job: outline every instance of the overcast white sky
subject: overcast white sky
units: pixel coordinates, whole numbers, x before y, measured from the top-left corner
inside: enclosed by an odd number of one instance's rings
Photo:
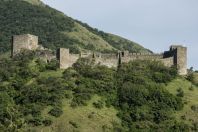
[[[188,67],[192,66],[196,69],[198,69],[198,0],[41,0],[46,4],[63,12],[67,15],[73,18],[87,23],[91,26],[97,28],[106,32],[113,33],[124,37],[131,40],[139,43],[145,47],[155,52],[162,52],[168,49],[171,44],[181,44],[188,47]]]

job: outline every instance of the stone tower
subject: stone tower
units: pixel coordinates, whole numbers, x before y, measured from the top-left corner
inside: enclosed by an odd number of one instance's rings
[[[174,65],[175,65],[177,66],[179,75],[186,75],[187,73],[187,47],[184,47],[180,45],[172,45],[170,48],[170,52],[171,50],[174,54]]]
[[[14,56],[19,53],[21,53],[19,52],[23,49],[34,50],[38,48],[38,37],[33,35],[27,34],[23,34],[25,35],[17,35],[13,36],[12,41],[12,56]]]
[[[69,64],[70,58],[69,49],[63,48],[59,48],[57,51],[57,58],[59,62],[59,68],[62,69],[66,69],[71,66]]]

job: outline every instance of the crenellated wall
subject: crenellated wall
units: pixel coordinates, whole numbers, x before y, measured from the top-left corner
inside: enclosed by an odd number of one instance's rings
[[[172,45],[169,50],[164,52],[165,53],[158,54],[154,54],[148,53],[150,54],[140,53],[129,53],[128,51],[124,51],[113,54],[106,54],[89,52],[77,54],[70,54],[69,49],[63,48],[58,48],[56,56],[49,52],[41,48],[40,49],[39,48],[38,41],[38,37],[33,35],[27,34],[24,35],[18,35],[13,37],[12,50],[12,56],[16,55],[18,53],[23,49],[33,50],[38,49],[39,50],[38,54],[41,58],[47,61],[49,61],[52,59],[56,58],[59,62],[59,68],[62,69],[67,69],[68,67],[72,67],[73,64],[80,58],[94,58],[96,64],[105,65],[109,67],[116,67],[120,64],[139,59],[142,60],[156,60],[161,61],[165,65],[169,67],[173,66],[177,66],[179,74],[182,75],[186,75],[187,73],[187,48],[180,45]]]
[[[173,66],[177,66],[179,74],[182,75],[186,75],[187,73],[187,48],[180,45],[175,46],[174,44],[173,46],[171,46],[169,51],[165,51],[164,53],[158,54],[154,54],[136,53],[130,53],[127,51],[119,52],[116,54],[110,54],[92,53],[82,53],[79,55],[74,54],[64,55],[64,53],[61,54],[66,58],[62,59],[58,59],[60,63],[60,67],[61,69],[65,69],[72,66],[72,64],[76,62],[79,58],[84,58],[86,57],[95,59],[95,63],[100,65],[104,65],[110,67],[117,67],[119,64],[124,63],[128,63],[129,61],[133,61],[138,59],[143,60],[154,60],[161,61],[165,66],[169,67]],[[63,62],[65,65],[65,67],[62,67]],[[68,48],[67,51],[69,51]]]

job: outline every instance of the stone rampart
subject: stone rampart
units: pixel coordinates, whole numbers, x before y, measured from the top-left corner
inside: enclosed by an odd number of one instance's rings
[[[69,49],[63,48],[59,48],[57,51],[56,57],[59,62],[59,68],[62,69],[67,69],[67,68],[72,66],[79,58],[93,58],[97,64],[109,66],[107,67],[116,67],[120,64],[122,63],[126,63],[130,61],[133,61],[138,59],[143,60],[147,59],[150,60],[154,60],[161,61],[165,65],[169,67],[174,66],[176,66],[180,75],[186,75],[187,73],[187,48],[180,45],[172,45],[169,50],[159,54],[145,53],[130,53],[127,51],[122,51],[117,53],[111,54],[106,54],[98,53],[86,52],[78,54],[70,54]],[[12,51],[12,55],[19,53],[22,49],[26,49],[31,50],[39,49],[38,41],[38,37],[33,35],[27,34],[25,35],[18,35],[13,37]],[[52,54],[47,52],[42,52],[41,47],[40,50],[40,57],[48,61],[55,58],[55,55]]]
[[[33,35],[27,34],[23,34],[25,35],[17,35],[13,36],[12,43],[12,56],[16,55],[18,52],[19,54],[22,49],[35,50],[38,48],[38,37]]]

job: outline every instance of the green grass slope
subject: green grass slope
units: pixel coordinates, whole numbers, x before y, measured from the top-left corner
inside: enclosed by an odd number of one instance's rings
[[[198,84],[198,73],[194,73],[194,82],[197,86]]]
[[[159,62],[144,60],[138,60],[120,66],[117,70],[103,66],[98,65],[94,66],[92,61],[85,58],[78,60],[73,67],[66,70],[57,69],[57,62],[53,61],[46,63],[39,59],[34,52],[29,51],[25,51],[13,58],[7,58],[0,59],[0,106],[1,110],[0,115],[0,130],[5,131],[33,131],[38,132],[42,131],[46,132],[77,131],[90,132],[94,131],[98,132],[107,131],[171,131],[194,131],[198,130],[198,88],[188,81],[183,77],[177,76],[177,72],[175,68],[168,68]]]
[[[178,120],[181,121],[181,120],[191,125],[198,123],[198,87],[195,86],[190,82],[183,78],[178,78],[174,80],[167,86],[167,90],[171,93],[175,95],[178,93],[177,90],[177,89],[181,88],[184,92],[184,96],[183,99],[184,103],[184,107],[183,110],[176,112],[175,114]],[[195,107],[195,109],[192,108]]]
[[[98,35],[99,36],[109,43],[109,44],[119,50],[127,50],[131,52],[137,52],[137,53],[141,52],[146,53],[151,52],[150,50],[146,49],[139,44],[135,42],[131,41],[116,35],[108,33],[102,32],[104,31],[99,31],[98,29],[90,27],[90,26],[85,23],[83,23],[79,21],[76,22],[80,23],[80,24],[85,27],[91,32]]]
[[[93,50],[100,51],[107,50],[111,51],[116,50],[116,49],[103,39],[99,36],[91,32],[84,27],[79,24],[80,23],[75,22],[74,24],[75,26],[73,31],[71,32],[63,32],[65,36],[71,39],[76,40],[83,45],[84,45],[84,47],[88,50]],[[83,50],[82,48],[81,50]]]
[[[130,41],[126,41],[126,40],[117,36],[119,41],[115,40],[115,37],[106,33],[97,30],[93,31],[93,28],[90,27],[65,15],[62,13],[48,6],[43,4],[40,0],[4,0],[0,2],[0,20],[1,18],[0,25],[0,54],[9,51],[10,49],[11,36],[19,34],[24,34],[28,33],[33,34],[39,36],[39,43],[45,47],[51,49],[55,49],[61,47],[70,48],[71,52],[75,52],[76,53],[80,51],[85,49],[87,50],[91,50],[103,52],[113,52],[116,50],[121,50],[126,49],[133,52],[143,52],[148,50],[139,45],[135,43]]]
[[[22,0],[28,2],[35,5],[43,5],[43,3],[39,0]]]
[[[71,132],[75,131],[86,132],[92,132],[113,131],[114,124],[115,125],[120,125],[121,122],[120,119],[115,115],[119,112],[112,107],[109,108],[105,107],[101,109],[98,109],[93,106],[93,102],[95,102],[102,99],[98,96],[95,96],[88,102],[87,106],[83,106],[75,108],[70,107],[70,101],[64,101],[63,106],[63,115],[58,118],[54,118],[53,120],[53,124],[51,126],[45,127],[44,126],[38,127],[32,127],[27,129],[32,132],[66,132],[64,131]],[[47,117],[48,118],[52,118],[54,117],[47,115],[48,110],[48,108],[44,113]]]
[[[112,46],[118,49],[123,50],[127,50],[131,52],[135,52],[140,53],[138,52],[142,53],[146,53],[153,52],[149,50],[144,48],[144,47],[135,42],[131,41],[116,35],[112,34],[107,34],[106,40],[110,43],[111,43]]]

